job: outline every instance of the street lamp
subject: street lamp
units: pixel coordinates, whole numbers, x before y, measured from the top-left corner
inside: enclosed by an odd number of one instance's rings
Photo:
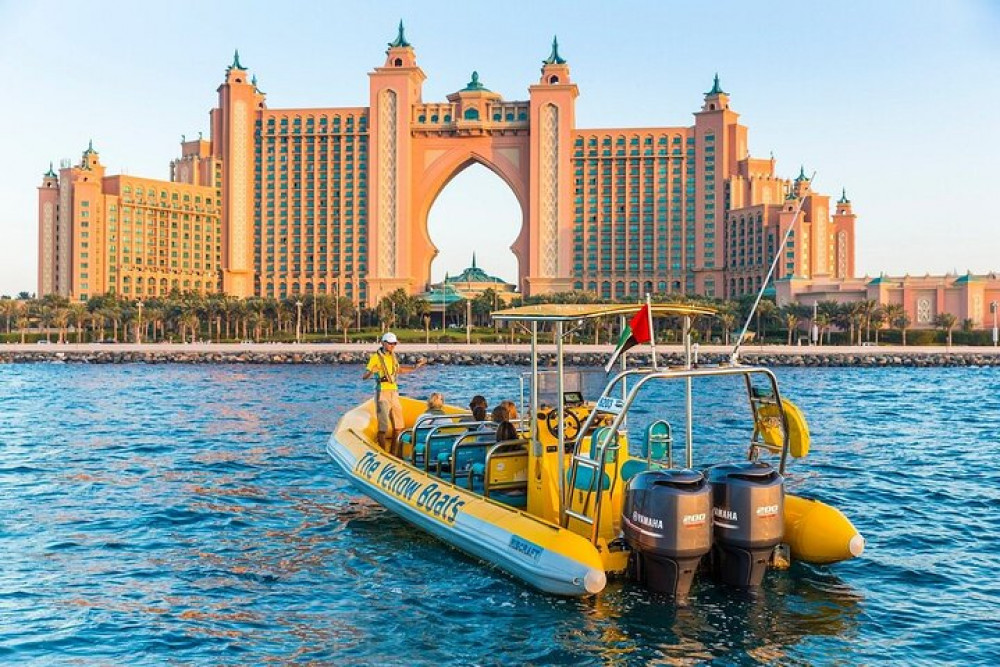
[[[297,310],[296,333],[296,343],[301,343],[301,321],[302,309],[303,303],[298,299],[295,303]]]
[[[136,332],[136,343],[141,345],[142,320],[142,316],[143,302],[140,298],[137,302],[138,314],[138,318]]]
[[[994,347],[997,347],[1000,340],[1000,336],[998,330],[998,310],[1000,310],[1000,302],[992,301],[990,304],[990,311],[993,316],[992,339]]]
[[[813,313],[812,320],[811,335],[812,343],[814,346],[818,344],[818,339],[819,329],[817,323],[816,323],[818,307],[818,302],[813,302]]]

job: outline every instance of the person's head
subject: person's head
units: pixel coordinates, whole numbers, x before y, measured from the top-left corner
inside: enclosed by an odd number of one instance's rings
[[[475,407],[480,406],[485,409],[488,405],[485,397],[481,395],[474,395],[469,404],[470,411],[471,409],[472,411]]]
[[[398,342],[396,335],[392,332],[386,332],[381,338],[381,344],[383,349],[387,351],[393,351],[395,348]]]
[[[517,419],[518,414],[517,413],[516,405],[512,401],[508,400],[504,400],[499,404],[507,409],[507,419],[512,420]]]
[[[443,409],[444,401],[443,393],[438,392],[433,392],[428,398],[426,402],[427,410],[439,411]]]
[[[508,408],[502,403],[494,408],[491,415],[491,419],[493,422],[500,423],[505,421],[509,421],[510,418]]]
[[[486,406],[482,405],[475,405],[471,410],[473,417],[474,421],[487,421],[487,410]]]

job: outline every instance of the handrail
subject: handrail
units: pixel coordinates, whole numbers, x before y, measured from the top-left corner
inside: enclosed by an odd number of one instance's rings
[[[495,436],[495,432],[482,431],[465,434],[459,437],[453,445],[451,451],[451,479],[452,483],[456,482],[458,451],[466,449],[486,448],[496,444]],[[484,441],[478,439],[485,437],[490,439]],[[466,442],[467,439],[471,441]]]
[[[563,498],[564,508],[560,524],[567,528],[570,517],[575,518],[576,512],[571,515],[565,511],[572,498],[583,440],[593,425],[599,413],[615,414],[611,424],[607,426],[609,434],[616,434],[614,447],[620,448],[617,434],[636,396],[647,382],[658,380],[689,379],[722,376],[743,376],[751,392],[751,375],[763,375],[769,382],[782,418],[785,432],[778,473],[784,474],[789,445],[787,420],[774,373],[767,368],[732,365],[693,368],[689,367],[659,370],[644,368],[622,370],[605,387],[594,408],[587,417],[573,445],[572,472]],[[589,457],[601,461],[595,489],[588,492],[598,494],[595,506],[592,534],[592,541],[596,546],[600,525],[600,512],[603,471],[606,464],[608,451],[614,451],[605,443],[591,443],[591,447],[599,446],[598,455]],[[609,398],[618,384],[624,384],[628,377],[639,376],[614,411],[609,412],[600,409],[601,399]],[[689,437],[686,444],[690,461],[693,444]],[[617,478],[616,474],[608,490],[613,493]],[[584,509],[585,514],[590,501],[589,494]]]
[[[424,441],[425,446],[424,453],[424,467],[425,472],[430,472],[429,461],[430,445],[433,439],[440,434],[443,436],[460,436],[473,432],[472,428],[480,428],[484,425],[493,424],[493,422],[480,422],[459,422],[439,425],[431,428],[426,435]],[[414,443],[411,463],[416,467],[416,443]],[[453,433],[441,433],[449,429],[461,429]]]
[[[439,414],[428,414],[426,413],[419,415],[411,428],[404,431],[403,433],[409,433],[412,446],[410,461],[411,464],[416,465],[417,430],[426,424],[432,424],[439,421],[450,423],[465,423],[463,422],[455,422],[456,419],[460,419],[473,416],[471,412],[461,412],[463,413]]]

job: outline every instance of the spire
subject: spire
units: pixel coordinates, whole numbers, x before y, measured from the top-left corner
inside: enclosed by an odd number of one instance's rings
[[[234,59],[230,69],[234,69],[245,70],[246,68],[242,66],[240,62],[239,57],[238,48],[234,52]]]
[[[712,89],[705,95],[710,95],[729,94],[722,90],[718,73],[715,73]]]
[[[556,65],[565,64],[566,60],[559,56],[557,37],[553,36],[552,49],[550,55],[543,62],[543,64],[550,65]]]
[[[475,269],[476,267],[476,254],[477,253],[473,252],[472,257],[472,261],[471,268]]]
[[[88,147],[84,153],[86,155],[91,154],[95,154],[96,152],[93,147],[93,143],[91,138],[88,142]]]
[[[840,199],[839,199],[837,203],[840,204],[847,204],[851,201],[847,198],[846,193],[846,188],[842,188],[842,195]]]
[[[404,27],[402,18],[399,23],[398,30],[398,34],[395,40],[387,44],[390,47],[411,47],[411,44],[406,40],[404,32]]]
[[[471,81],[461,90],[466,91],[488,91],[485,87],[479,80],[479,76],[477,71],[473,71],[471,77]]]
[[[800,174],[796,177],[795,182],[798,183],[804,181],[809,181],[809,179],[806,175],[804,171],[804,165],[800,165]]]
[[[53,169],[53,163],[50,161],[48,172],[47,171],[44,175],[45,177],[56,178],[57,176]]]

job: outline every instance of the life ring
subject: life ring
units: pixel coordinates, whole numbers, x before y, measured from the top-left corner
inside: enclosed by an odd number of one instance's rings
[[[808,426],[803,413],[791,400],[782,399],[782,404],[787,421],[788,427],[789,453],[796,458],[802,458],[808,454],[810,446],[810,436]],[[780,412],[776,403],[765,403],[757,408],[757,423],[756,427],[761,436],[763,446],[772,452],[780,453],[783,443],[783,426]]]

